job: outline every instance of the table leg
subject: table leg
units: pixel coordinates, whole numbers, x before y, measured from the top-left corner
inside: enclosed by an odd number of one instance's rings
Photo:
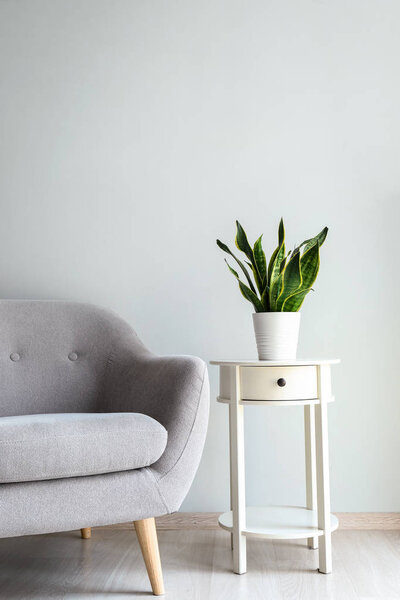
[[[317,511],[317,491],[316,468],[315,426],[315,416],[314,405],[304,405],[304,412],[305,446],[305,462],[306,484],[306,505],[308,509]],[[318,549],[318,536],[314,537],[308,538],[308,547],[312,549]]]
[[[232,485],[233,463],[232,465],[233,459],[232,446],[233,442],[232,435],[232,406],[233,405],[229,404],[229,450],[230,484],[230,510],[233,511],[233,498]],[[233,533],[230,534],[231,546],[231,550],[233,550]]]
[[[243,405],[240,404],[240,372],[239,367],[231,367],[231,406],[230,417],[231,445],[230,449],[231,455],[231,475],[233,530],[232,529],[233,552],[233,569],[235,573],[240,574],[245,573],[247,569],[246,562],[246,539],[242,532],[245,527],[246,516],[245,495],[245,475],[244,452],[244,436]]]
[[[319,571],[326,574],[331,573],[332,567],[331,532],[330,514],[331,510],[330,505],[329,459],[328,442],[327,396],[330,392],[329,375],[329,366],[319,366],[319,395],[320,403],[315,406],[316,444],[317,466],[317,486],[318,508],[318,527],[324,532],[319,541]]]

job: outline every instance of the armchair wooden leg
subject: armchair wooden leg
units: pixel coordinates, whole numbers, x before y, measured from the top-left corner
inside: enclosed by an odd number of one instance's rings
[[[161,564],[156,528],[154,517],[136,521],[135,520],[134,524],[140,546],[153,592],[156,596],[164,594],[164,588]]]
[[[87,539],[91,538],[91,528],[83,528],[79,531],[81,531],[81,536],[83,539]]]

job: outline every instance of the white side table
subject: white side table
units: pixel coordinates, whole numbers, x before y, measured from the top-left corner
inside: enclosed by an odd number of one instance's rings
[[[329,463],[328,442],[327,403],[332,402],[330,366],[341,361],[333,360],[261,361],[231,360],[210,361],[220,367],[220,392],[217,401],[229,404],[231,507],[231,511],[220,515],[219,522],[221,527],[232,533],[233,571],[240,575],[247,571],[246,550],[246,536],[257,536],[272,539],[290,539],[307,538],[309,548],[319,548],[319,572],[330,573],[332,569],[331,534],[338,526],[338,519],[330,511]],[[243,409],[245,405],[270,406],[304,405],[306,484],[306,507],[283,506],[246,507],[245,496],[245,475]]]

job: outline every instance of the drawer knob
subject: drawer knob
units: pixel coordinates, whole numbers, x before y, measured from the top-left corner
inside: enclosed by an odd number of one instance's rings
[[[277,381],[278,386],[281,387],[287,386],[286,385],[286,380],[283,378],[279,378]]]

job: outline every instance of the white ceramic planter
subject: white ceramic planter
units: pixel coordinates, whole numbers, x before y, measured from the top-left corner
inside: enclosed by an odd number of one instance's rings
[[[300,312],[263,312],[253,314],[253,322],[256,339],[259,360],[279,360],[296,359],[300,322]]]

